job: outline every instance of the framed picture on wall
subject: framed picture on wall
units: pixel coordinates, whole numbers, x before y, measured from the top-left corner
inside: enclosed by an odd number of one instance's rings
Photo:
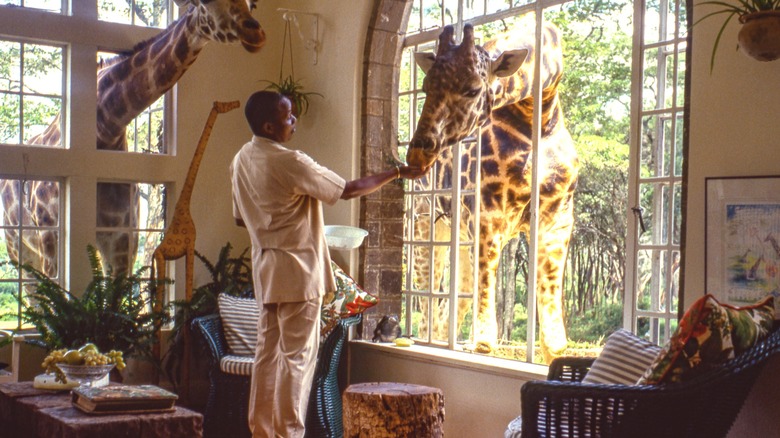
[[[706,213],[705,264],[706,292],[712,294],[722,302],[740,306],[753,303],[769,294],[780,296],[780,176],[760,176],[754,177],[706,178]]]

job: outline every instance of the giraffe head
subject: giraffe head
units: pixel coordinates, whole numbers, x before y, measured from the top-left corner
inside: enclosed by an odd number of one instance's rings
[[[514,74],[526,59],[529,51],[525,49],[505,51],[492,60],[486,50],[475,44],[473,26],[466,24],[463,31],[463,38],[460,45],[455,44],[453,26],[446,26],[440,35],[437,53],[415,53],[415,60],[426,75],[423,84],[423,90],[427,96],[413,137],[410,144],[407,160],[410,165],[429,167],[437,158],[443,147],[451,145],[467,136],[485,123],[490,115],[494,99],[494,92],[491,86],[496,79]]]
[[[265,33],[257,20],[252,17],[251,12],[256,6],[257,0],[174,0],[178,5],[191,4],[196,10],[194,11],[197,16],[200,32],[211,39],[221,42],[232,42],[239,41],[247,51],[254,53],[260,50],[265,43]]]

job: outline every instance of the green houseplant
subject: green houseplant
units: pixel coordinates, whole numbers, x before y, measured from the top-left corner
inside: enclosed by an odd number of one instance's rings
[[[717,8],[697,20],[695,24],[715,16],[725,16],[724,21],[716,37],[713,47],[710,64],[711,72],[714,66],[715,55],[723,33],[730,21],[736,16],[743,25],[738,38],[740,49],[748,55],[762,61],[771,61],[780,57],[780,42],[777,41],[780,36],[780,0],[736,0],[736,2],[730,2],[718,0],[710,0],[698,3],[699,6],[711,6]],[[767,29],[771,29],[767,34]]]
[[[219,252],[217,260],[213,263],[206,257],[196,250],[195,255],[204,265],[211,276],[211,280],[195,289],[190,300],[179,300],[171,302],[173,309],[173,325],[169,339],[169,348],[162,359],[162,367],[168,380],[177,388],[181,383],[181,370],[184,354],[184,343],[185,329],[189,327],[194,318],[218,312],[218,297],[221,293],[225,293],[236,296],[253,296],[251,262],[247,254],[248,248],[237,256],[231,256],[232,246],[229,242]]]
[[[154,362],[152,354],[152,346],[156,340],[155,331],[156,324],[169,320],[167,310],[154,311],[154,297],[144,292],[148,283],[155,281],[143,279],[148,267],[141,268],[133,274],[113,276],[109,267],[104,275],[103,265],[94,246],[88,245],[87,250],[92,273],[92,279],[82,294],[78,296],[66,290],[45,274],[29,265],[10,262],[16,268],[24,271],[36,280],[34,291],[20,301],[22,320],[36,327],[41,337],[30,342],[50,351],[63,348],[74,349],[88,343],[94,343],[100,351],[120,350],[125,357],[134,357]]]
[[[316,96],[323,97],[322,94],[315,92],[306,92],[300,81],[295,80],[291,74],[286,77],[282,78],[277,82],[264,80],[268,85],[264,88],[267,90],[274,90],[289,98],[292,104],[293,115],[299,118],[307,113],[310,104],[309,100],[311,96]]]

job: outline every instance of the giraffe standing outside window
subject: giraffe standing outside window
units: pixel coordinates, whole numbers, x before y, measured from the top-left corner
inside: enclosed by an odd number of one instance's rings
[[[565,350],[567,342],[563,318],[562,279],[573,222],[573,199],[579,166],[573,142],[565,126],[557,88],[563,71],[561,40],[557,28],[546,23],[543,28],[543,47],[537,52],[531,43],[533,35],[516,31],[481,46],[475,44],[472,25],[465,24],[462,44],[455,44],[453,26],[446,26],[440,36],[437,54],[418,54],[416,61],[426,74],[423,86],[426,98],[407,156],[410,165],[429,166],[437,162],[447,176],[453,161],[461,164],[464,175],[468,175],[469,151],[464,152],[463,159],[452,160],[448,147],[480,128],[481,142],[481,204],[478,227],[471,227],[471,234],[479,237],[479,274],[474,321],[476,351],[488,353],[492,350],[497,337],[495,310],[496,271],[502,246],[512,238],[529,231],[531,214],[532,134],[533,99],[531,95],[534,57],[541,53],[542,124],[539,151],[539,224],[537,288],[537,306],[542,354],[547,361]],[[461,324],[470,304],[467,300],[459,300],[458,320]],[[473,283],[467,269],[461,279],[466,290]],[[412,275],[417,279],[426,277],[427,273],[421,272]],[[443,319],[434,317],[434,331]],[[427,234],[423,226],[414,231]],[[423,262],[418,264],[425,269],[430,268]]]

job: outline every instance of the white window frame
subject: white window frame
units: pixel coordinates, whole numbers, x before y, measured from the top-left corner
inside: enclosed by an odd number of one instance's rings
[[[641,146],[640,130],[642,117],[655,112],[670,113],[672,117],[672,136],[677,131],[673,128],[685,117],[684,103],[676,94],[681,87],[673,87],[674,108],[643,110],[641,84],[644,72],[644,49],[674,44],[679,50],[674,54],[675,72],[678,66],[678,54],[686,51],[687,32],[681,31],[687,24],[678,20],[674,38],[670,41],[662,40],[648,44],[644,42],[645,8],[647,3],[643,0],[634,1],[634,38],[632,52],[631,124],[632,128],[630,138],[629,193],[627,217],[626,268],[623,324],[625,328],[636,331],[638,317],[648,317],[656,321],[665,321],[666,332],[653,331],[652,339],[661,344],[669,339],[673,322],[677,321],[678,309],[668,306],[660,311],[643,311],[638,309],[637,263],[639,251],[655,249],[667,251],[665,268],[667,273],[672,272],[672,253],[680,254],[681,249],[680,242],[675,242],[672,237],[675,225],[681,222],[673,220],[674,209],[670,208],[667,219],[669,236],[663,245],[639,245],[639,221],[630,208],[639,205],[639,192],[642,184],[658,182],[658,178],[639,178],[639,153]],[[560,0],[540,1],[463,21],[462,8],[458,8],[455,35],[460,35],[463,24],[468,22],[476,26],[490,21],[531,11],[535,11],[537,17],[542,17],[545,8],[566,3]],[[404,41],[403,48],[435,44],[440,28],[428,28],[418,32],[410,31]],[[411,91],[398,91],[398,97],[408,96],[410,109],[410,139],[416,125],[417,100],[424,99],[424,93],[415,86],[419,81],[415,70]],[[535,314],[536,257],[529,256],[528,294],[527,311],[530,321]],[[411,308],[411,295],[428,296],[432,304],[434,295],[411,291],[411,279],[407,272],[402,298],[407,310]],[[529,239],[529,254],[536,254],[538,215],[533,214]],[[450,311],[449,319],[450,325],[447,343],[447,348],[458,350],[456,328],[452,326],[457,317]],[[535,127],[532,132],[535,150],[540,137],[540,111],[538,105],[534,110]],[[456,248],[459,244],[453,231],[453,239],[450,243],[451,265],[450,271],[456,273],[459,269],[451,267],[458,261]],[[670,198],[674,198],[673,188],[675,184],[682,185],[683,175],[672,175],[663,179],[670,187]],[[660,10],[672,1],[679,20],[680,7],[688,7],[683,0],[663,0]],[[531,203],[538,209],[537,178],[534,174]],[[541,101],[540,78],[536,73],[533,88],[537,102]],[[667,275],[664,287],[668,291],[674,288],[674,275]],[[528,323],[527,339],[535,339],[535,324]],[[542,19],[536,21],[537,47],[541,38]],[[528,362],[533,361],[534,353],[533,342],[528,342]],[[411,311],[406,311],[406,327],[411,327]],[[413,4],[418,6],[422,18],[422,0],[415,0]],[[454,303],[458,293],[450,292],[450,303]],[[535,70],[539,71],[540,57],[536,57]],[[408,141],[399,140],[399,147],[408,146]],[[405,243],[407,250],[410,243],[407,235]],[[412,206],[407,199],[407,212]],[[443,18],[440,27],[448,24]],[[675,144],[675,147],[682,148],[685,144]],[[659,97],[659,104],[665,100]],[[457,2],[462,6],[464,0]],[[489,1],[483,0],[483,6]],[[437,345],[436,341],[428,345]],[[675,157],[674,148],[671,155]]]
[[[70,2],[63,0],[61,14],[30,8],[0,6],[0,38],[63,45],[65,49],[63,107],[64,121],[61,128],[63,148],[51,148],[0,144],[0,176],[12,178],[29,177],[56,179],[62,181],[60,222],[64,228],[61,235],[60,281],[64,287],[77,293],[87,285],[91,278],[90,269],[84,269],[87,255],[86,246],[96,242],[96,182],[129,182],[165,184],[169,192],[174,182],[161,179],[161,175],[176,174],[175,162],[167,157],[175,153],[175,122],[174,105],[166,105],[166,130],[167,153],[158,155],[135,153],[121,153],[96,149],[96,56],[99,51],[129,51],[139,42],[151,38],[163,30],[101,21],[97,19],[97,2],[80,1]],[[175,101],[175,89],[166,98],[166,103]],[[169,196],[167,210],[171,210]]]

